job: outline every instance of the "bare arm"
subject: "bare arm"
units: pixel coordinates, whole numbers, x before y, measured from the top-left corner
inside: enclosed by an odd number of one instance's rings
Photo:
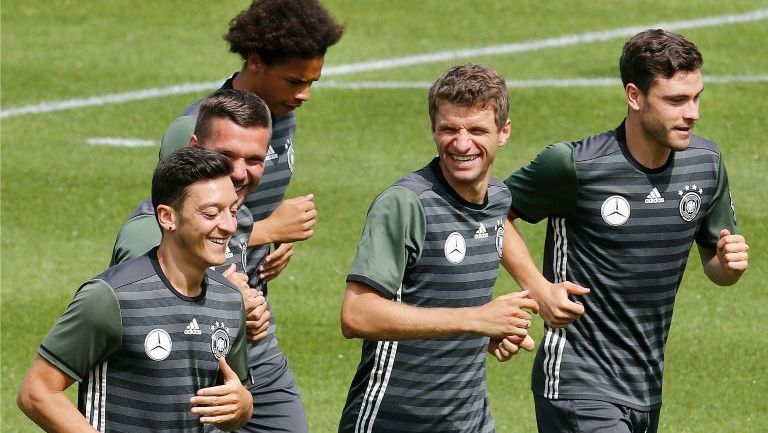
[[[489,303],[478,307],[452,308],[425,308],[406,305],[386,298],[373,289],[363,284],[351,281],[347,285],[347,289],[342,307],[341,322],[343,335],[347,338],[363,338],[371,340],[399,340],[437,338],[460,333],[469,332],[488,336],[499,339],[512,335],[525,337],[530,326],[531,314],[526,309],[536,312],[538,308],[535,302],[527,297],[527,292],[512,293],[496,298]]]
[[[748,260],[749,246],[747,245],[743,236],[736,234],[732,234],[727,230],[723,229],[720,233],[720,237],[715,249],[699,247],[699,251],[704,271],[708,278],[716,284],[723,286],[735,284],[748,267]]]
[[[17,403],[20,409],[33,421],[45,431],[61,433],[72,432],[97,432],[88,422],[67,397],[64,391],[75,382],[72,378],[38,355],[33,362],[23,382],[17,398]]]
[[[590,290],[567,281],[561,283],[553,284],[546,280],[533,262],[524,240],[516,228],[513,222],[516,216],[510,212],[505,224],[502,258],[502,264],[516,281],[520,287],[530,292],[532,298],[537,301],[540,308],[540,315],[550,327],[566,327],[584,313],[584,307],[581,303],[570,300],[569,294],[586,295]]]

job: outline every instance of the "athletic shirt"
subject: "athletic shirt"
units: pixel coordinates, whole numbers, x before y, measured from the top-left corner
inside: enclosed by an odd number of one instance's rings
[[[532,392],[549,399],[592,399],[612,402],[645,411],[657,409],[661,405],[664,350],[671,322],[675,298],[693,241],[706,248],[715,248],[721,229],[726,228],[735,234],[736,226],[726,173],[719,150],[713,142],[693,136],[686,151],[673,151],[664,166],[651,170],[640,165],[627,150],[624,124],[617,129],[570,143],[550,145],[532,162],[510,176],[505,182],[512,194],[512,211],[526,221],[534,223],[548,216],[544,258],[544,275],[551,282],[570,281],[591,289],[590,294],[571,298],[584,304],[585,314],[564,329],[545,328],[545,335],[535,358],[532,376]]]
[[[508,190],[500,181],[492,179],[487,194],[486,203],[479,205],[465,201],[448,186],[435,159],[427,166],[403,178],[379,195],[370,208],[356,257],[346,280],[362,283],[398,302],[425,308],[440,307],[457,308],[478,306],[489,303],[498,272],[503,234],[503,224],[510,202]],[[495,428],[489,409],[486,385],[485,365],[488,337],[467,333],[432,339],[394,341],[363,341],[361,360],[351,386],[340,423],[339,432],[492,432]]]
[[[272,132],[265,160],[263,175],[259,183],[247,196],[243,205],[249,209],[255,221],[263,220],[273,212],[283,200],[294,171],[294,155],[293,138],[296,127],[295,113],[291,112],[280,118],[272,117]],[[163,138],[160,152],[161,156],[187,145],[188,141],[194,130],[194,121],[189,121],[196,118],[203,100],[202,98],[185,109],[182,114],[169,128]],[[267,337],[263,340],[249,345],[249,364],[254,366],[280,355],[276,335],[276,317],[270,306],[271,319]],[[267,297],[268,288],[266,283],[258,278],[258,269],[272,249],[270,244],[248,248],[246,262],[246,273],[249,277],[249,285],[253,288],[262,291]],[[232,84],[237,72],[223,84],[219,90],[234,89]]]
[[[38,351],[39,355],[79,382],[78,407],[93,427],[100,431],[121,432],[202,432],[204,428],[198,417],[190,412],[189,400],[199,389],[223,383],[219,375],[217,357],[225,356],[230,367],[244,380],[248,377],[245,347],[245,319],[241,294],[218,273],[207,271],[202,282],[202,293],[192,299],[176,291],[163,274],[154,249],[145,255],[113,267],[80,287],[73,301],[51,330]]]

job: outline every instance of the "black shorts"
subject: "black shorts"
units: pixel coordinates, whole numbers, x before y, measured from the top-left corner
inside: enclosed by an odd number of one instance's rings
[[[660,409],[649,411],[641,411],[613,403],[596,400],[551,400],[534,394],[537,423],[539,433],[657,433],[660,413]]]

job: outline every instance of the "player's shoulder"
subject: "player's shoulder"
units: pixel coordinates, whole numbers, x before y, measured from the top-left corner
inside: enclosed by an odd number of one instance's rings
[[[568,143],[561,143],[570,148],[571,156],[575,162],[583,162],[601,158],[621,152],[619,140],[624,138],[618,135],[623,134],[623,127],[617,128],[619,129],[606,131],[600,133],[585,137],[579,140]]]
[[[157,274],[157,273],[149,257],[150,252],[115,265],[93,278],[91,281],[101,281],[110,287],[115,291],[121,290],[125,287],[137,282],[145,280]]]
[[[161,159],[177,150],[188,146],[190,138],[194,132],[196,121],[196,113],[193,115],[183,115],[175,119],[168,127],[161,140],[159,155],[159,159]]]
[[[711,153],[716,155],[720,155],[720,149],[714,141],[701,137],[697,135],[693,135],[690,140],[689,144],[688,149]]]

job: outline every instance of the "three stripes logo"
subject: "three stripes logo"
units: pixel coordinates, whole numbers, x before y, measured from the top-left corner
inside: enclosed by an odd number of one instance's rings
[[[276,152],[274,150],[271,145],[268,148],[265,158],[265,162],[268,161],[278,158],[278,156]]]
[[[662,203],[665,201],[664,199],[659,192],[657,188],[654,187],[647,196],[645,200],[646,205],[647,204],[653,204]]]
[[[196,320],[196,318],[193,318],[192,320],[187,326],[184,332],[184,334],[189,335],[201,335],[202,333]]]
[[[475,232],[474,237],[475,239],[479,239],[488,238],[489,236],[486,227],[481,223],[477,231]]]

